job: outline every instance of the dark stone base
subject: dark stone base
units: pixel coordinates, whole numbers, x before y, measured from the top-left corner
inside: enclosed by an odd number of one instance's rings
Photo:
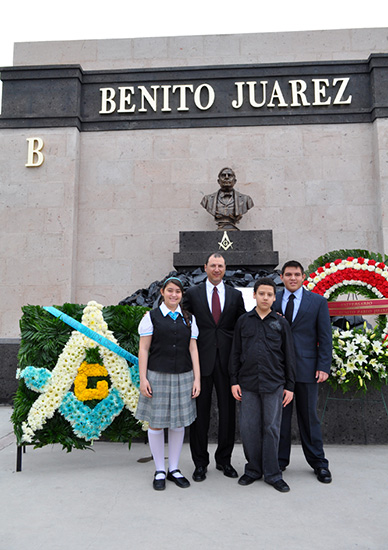
[[[318,411],[321,421],[324,443],[331,444],[388,444],[388,412],[384,406],[388,406],[388,386],[384,386],[381,391],[372,388],[368,389],[367,393],[350,391],[345,394],[340,390],[333,392],[328,385],[324,384],[319,393]]]
[[[368,390],[366,395],[359,392],[348,392],[344,394],[340,391],[333,392],[328,384],[322,384],[319,391],[318,408],[318,416],[321,422],[324,446],[332,444],[341,445],[388,444],[388,414],[384,407],[384,400],[388,408],[388,386],[384,386],[381,391],[373,389]],[[213,391],[211,418],[209,433],[209,442],[213,443],[217,442],[218,422],[218,415],[216,395]],[[300,444],[300,439],[296,416],[296,411],[294,411],[292,422],[292,444]],[[239,404],[237,404],[236,433],[235,437],[236,443],[241,443],[239,431]],[[326,453],[330,459],[329,453]]]
[[[11,404],[13,401],[13,397],[17,389],[18,381],[16,378],[16,370],[18,366],[18,361],[17,357],[20,344],[20,339],[0,339],[0,404]]]
[[[273,271],[278,264],[278,252],[273,251],[272,230],[263,230],[261,231],[205,231],[191,232],[187,231],[179,232],[179,245],[180,253],[173,253],[173,266],[179,272],[187,272],[204,265],[206,258],[214,252],[219,252],[224,256],[228,269],[234,269],[243,268],[250,271],[264,270]],[[225,232],[229,240],[224,243]]]

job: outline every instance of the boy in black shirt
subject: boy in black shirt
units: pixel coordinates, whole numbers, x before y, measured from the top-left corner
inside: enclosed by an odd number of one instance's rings
[[[295,359],[292,334],[289,324],[284,318],[271,310],[276,296],[276,286],[272,279],[262,278],[256,281],[254,288],[255,308],[239,318],[236,324],[229,368],[232,393],[236,400],[241,401],[240,418],[240,432],[247,461],[245,472],[238,481],[241,486],[249,485],[264,475],[264,480],[280,492],[287,492],[291,489],[283,479],[278,463],[278,450],[282,410],[293,398],[295,371]]]

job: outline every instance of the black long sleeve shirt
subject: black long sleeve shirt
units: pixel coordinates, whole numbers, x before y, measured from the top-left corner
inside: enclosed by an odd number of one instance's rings
[[[254,309],[239,318],[236,324],[229,366],[230,380],[231,385],[239,384],[242,390],[257,392],[272,392],[281,386],[290,391],[294,391],[295,375],[295,357],[293,339],[289,323],[282,317],[272,311],[262,319]]]

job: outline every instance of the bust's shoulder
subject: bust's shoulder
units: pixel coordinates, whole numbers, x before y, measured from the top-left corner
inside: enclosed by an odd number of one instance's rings
[[[218,195],[218,191],[212,193],[204,195],[204,196],[201,201],[201,204],[208,202],[212,202],[216,200]]]

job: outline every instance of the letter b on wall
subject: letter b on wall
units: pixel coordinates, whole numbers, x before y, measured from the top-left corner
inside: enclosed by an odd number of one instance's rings
[[[27,163],[24,165],[27,167],[36,167],[41,166],[44,160],[44,156],[41,151],[44,145],[43,139],[38,137],[33,137],[31,138],[27,138],[28,147],[27,158]]]

